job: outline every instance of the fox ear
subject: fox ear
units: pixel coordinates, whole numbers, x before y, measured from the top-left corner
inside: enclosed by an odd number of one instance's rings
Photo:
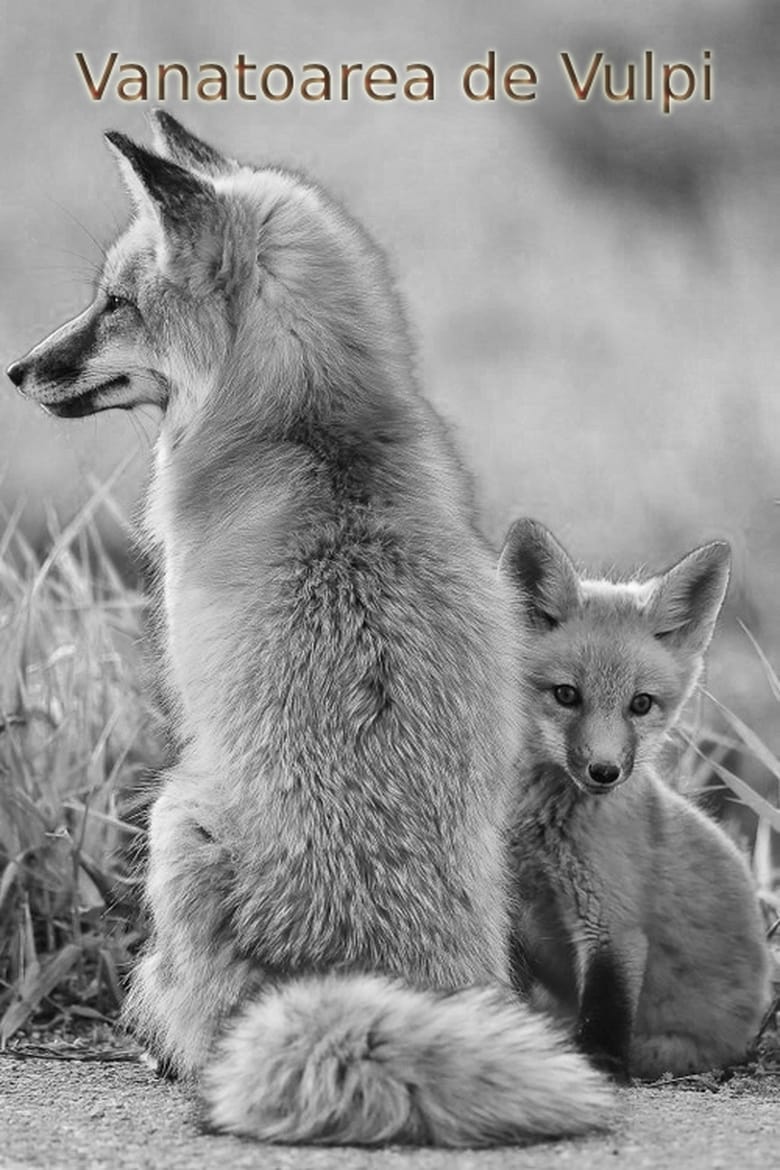
[[[233,160],[225,157],[208,144],[195,136],[165,110],[157,108],[150,112],[155,146],[159,154],[184,167],[215,177],[235,171],[239,165]]]
[[[647,611],[656,637],[702,654],[711,640],[715,624],[726,594],[730,571],[730,546],[725,542],[715,542],[694,550],[655,581],[648,603]]]
[[[190,235],[199,213],[204,214],[216,206],[216,197],[210,185],[176,163],[144,149],[120,132],[108,131],[105,136],[118,159],[124,180],[137,207],[152,205],[160,216],[165,226]]]
[[[561,624],[578,607],[580,599],[579,578],[575,567],[567,552],[544,526],[532,519],[522,519],[513,523],[506,537],[499,561],[499,571],[520,588],[533,622],[548,628]]]

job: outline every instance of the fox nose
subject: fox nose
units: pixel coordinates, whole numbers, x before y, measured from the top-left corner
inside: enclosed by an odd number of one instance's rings
[[[17,388],[21,386],[24,376],[25,371],[23,363],[21,361],[17,361],[8,366],[6,374]]]
[[[614,784],[619,778],[621,774],[621,770],[619,766],[609,763],[596,762],[589,765],[588,772],[591,779],[596,783],[604,787],[608,787]]]

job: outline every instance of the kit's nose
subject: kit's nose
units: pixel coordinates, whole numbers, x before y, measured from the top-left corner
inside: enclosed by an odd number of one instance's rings
[[[617,781],[621,773],[621,769],[617,766],[611,763],[602,763],[598,762],[590,765],[588,769],[589,774],[593,781],[605,787],[609,787]]]

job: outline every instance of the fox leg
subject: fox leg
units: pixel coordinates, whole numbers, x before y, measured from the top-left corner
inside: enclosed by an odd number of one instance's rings
[[[723,1052],[715,1037],[709,1044],[700,1037],[678,1033],[661,1033],[663,1034],[635,1036],[631,1046],[631,1064],[636,1076],[648,1080],[658,1079],[667,1071],[678,1076],[723,1065]],[[742,1056],[746,1055],[747,1044]]]
[[[640,931],[634,931],[616,941],[606,936],[579,942],[577,949],[579,976],[579,1004],[576,1037],[579,1046],[591,1059],[594,1064],[619,1080],[626,1081],[629,1077],[632,1033],[643,980],[648,941]]]
[[[701,973],[691,962],[689,971],[661,972],[665,979],[657,979],[655,967],[653,983],[644,989],[631,1048],[631,1070],[645,1080],[653,1080],[668,1072],[678,1076],[745,1062],[767,998],[762,993],[762,976],[761,954],[746,980],[744,963],[729,966],[730,956],[723,954],[722,970]],[[697,954],[691,946],[691,958]]]
[[[260,982],[258,967],[237,953],[231,926],[230,906],[233,883],[231,862],[208,828],[208,818],[178,786],[174,776],[155,805],[151,820],[148,898],[153,917],[152,946],[135,971],[125,1010],[127,1022],[158,1058],[166,1075],[189,1075],[197,1071],[205,1061],[223,1021]]]

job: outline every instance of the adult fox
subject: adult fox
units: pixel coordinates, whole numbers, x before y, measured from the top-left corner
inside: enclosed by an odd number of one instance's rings
[[[360,227],[312,183],[277,168],[241,166],[195,138],[166,113],[156,114],[157,154],[109,133],[136,205],[136,218],[109,252],[93,305],[8,369],[19,390],[62,418],[153,402],[163,413],[145,525],[162,558],[169,686],[178,706],[183,756],[166,781],[152,813],[148,894],[154,921],[152,944],[136,973],[127,1014],[137,1030],[175,1071],[198,1080],[213,1126],[265,1140],[291,1142],[489,1144],[582,1130],[604,1122],[609,1099],[601,1077],[508,991],[506,821],[520,721],[512,599],[474,525],[468,484],[440,419],[416,392],[402,317],[383,258]]]

